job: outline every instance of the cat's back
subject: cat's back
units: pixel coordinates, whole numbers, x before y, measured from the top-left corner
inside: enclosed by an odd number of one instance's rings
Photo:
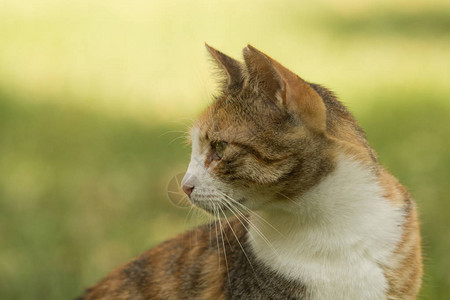
[[[222,299],[223,268],[220,267],[220,263],[215,235],[211,230],[215,230],[213,223],[195,229],[165,242],[141,255],[132,261],[114,271],[96,285],[86,290],[80,300],[109,299],[189,299],[195,298],[212,299]]]
[[[304,299],[304,288],[300,285],[287,281],[257,261],[247,242],[248,234],[248,223],[242,219],[233,218],[204,225],[168,241],[141,255],[129,263],[114,271],[96,285],[86,290],[78,300],[111,299],[261,299]]]

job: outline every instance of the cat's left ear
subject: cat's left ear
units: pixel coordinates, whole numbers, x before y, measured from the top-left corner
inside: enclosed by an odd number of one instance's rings
[[[243,49],[245,63],[247,67],[250,84],[253,85],[256,90],[265,94],[271,99],[277,102],[276,104],[298,114],[300,118],[311,128],[317,131],[324,132],[326,129],[326,107],[321,97],[308,83],[273,59],[250,45]]]
[[[242,63],[236,60],[213,48],[205,43],[206,48],[216,63],[219,68],[225,75],[226,79],[225,88],[231,90],[240,91],[242,87],[243,81],[242,70],[243,68]]]

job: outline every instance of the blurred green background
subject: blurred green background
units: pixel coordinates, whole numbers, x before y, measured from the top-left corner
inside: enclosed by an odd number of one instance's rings
[[[241,58],[241,50],[248,42],[271,55],[309,81],[323,84],[335,91],[360,122],[385,166],[409,188],[420,207],[426,268],[421,299],[450,299],[450,109],[450,6],[448,1],[378,1],[371,3],[353,0],[304,1],[116,1],[1,0],[0,8],[0,299],[71,299],[111,270],[152,246],[193,226],[200,221],[194,212],[173,206],[167,199],[167,185],[173,176],[185,170],[189,160],[189,147],[185,146],[182,138],[192,120],[209,101],[216,88],[204,47],[204,41],[237,58]]]

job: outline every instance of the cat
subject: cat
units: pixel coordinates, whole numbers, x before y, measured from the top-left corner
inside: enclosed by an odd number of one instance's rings
[[[240,62],[207,45],[207,49],[222,75],[221,92],[201,115],[191,130],[192,155],[187,172],[181,183],[192,204],[216,216],[214,221],[163,243],[116,270],[85,292],[81,299],[301,299],[307,300],[330,299],[415,299],[421,285],[422,263],[419,224],[416,206],[406,189],[380,164],[364,133],[350,113],[329,90],[319,85],[307,82],[267,55],[249,45],[243,51],[244,63]]]

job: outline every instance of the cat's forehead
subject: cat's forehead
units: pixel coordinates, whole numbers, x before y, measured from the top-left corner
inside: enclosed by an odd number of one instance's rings
[[[198,123],[198,127],[203,131],[207,131],[211,134],[212,133],[219,132],[223,134],[236,134],[238,131],[241,134],[250,133],[255,130],[266,125],[270,118],[266,110],[261,104],[258,98],[236,98],[225,95],[216,99],[203,113],[200,117]]]
[[[228,140],[233,137],[245,135],[249,133],[255,125],[250,116],[250,112],[248,110],[238,109],[231,105],[218,105],[214,103],[204,111],[196,123],[199,133],[199,137],[205,137],[209,139],[226,139]]]
[[[293,122],[287,114],[280,110],[265,99],[261,97],[256,96],[251,98],[245,97],[238,98],[226,97],[216,99],[201,115],[195,125],[196,131],[196,135],[192,138],[197,138],[201,141],[207,142],[213,140],[222,140],[233,143],[246,143],[250,140],[263,143],[266,141],[279,140],[281,135],[288,134],[295,127],[297,131],[300,129],[297,122]]]

